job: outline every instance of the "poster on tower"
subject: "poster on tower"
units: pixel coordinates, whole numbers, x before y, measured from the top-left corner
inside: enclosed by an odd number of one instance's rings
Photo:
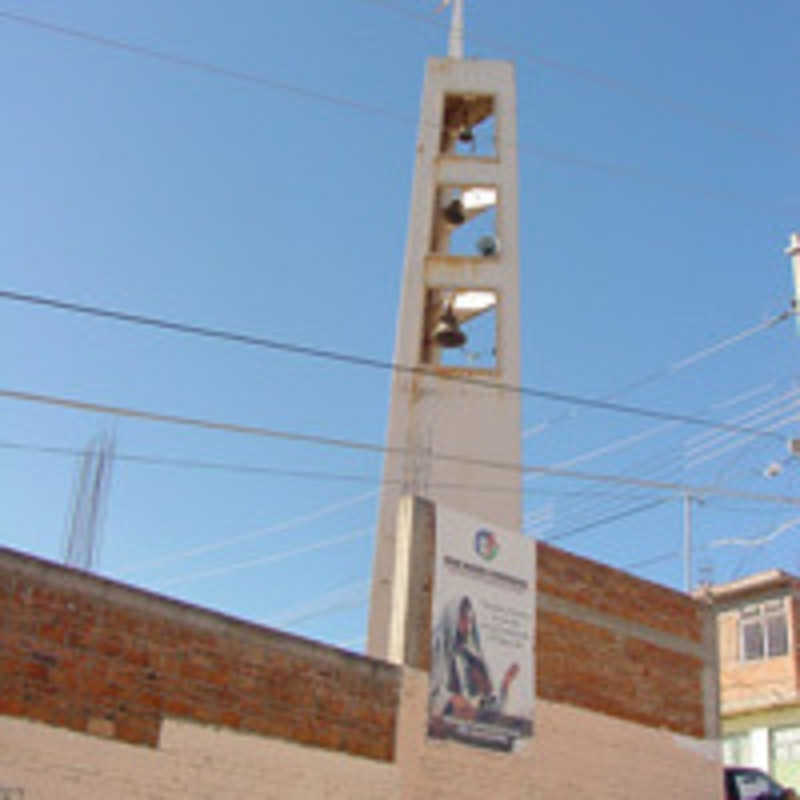
[[[431,667],[428,708],[428,737],[438,739],[453,739],[469,745],[508,752],[518,750],[533,735],[534,709],[535,541],[517,532],[505,530],[439,505],[436,511],[436,539],[431,631]]]

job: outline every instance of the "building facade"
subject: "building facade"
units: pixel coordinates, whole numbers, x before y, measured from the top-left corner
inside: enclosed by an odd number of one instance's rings
[[[724,763],[760,767],[785,785],[800,789],[800,673],[798,667],[798,603],[800,579],[779,570],[770,570],[728,583],[707,587],[702,592],[712,600],[717,622],[720,671],[720,704]]]
[[[409,598],[403,664],[381,661],[315,643],[0,548],[0,789],[24,799],[181,798],[347,799],[484,798],[628,800],[632,798],[721,797],[722,784],[719,760],[714,627],[708,604],[544,544],[536,551],[535,734],[520,752],[496,752],[427,737],[430,653],[430,569],[424,565],[408,578]],[[427,545],[435,534],[435,506],[408,497],[410,539]]]

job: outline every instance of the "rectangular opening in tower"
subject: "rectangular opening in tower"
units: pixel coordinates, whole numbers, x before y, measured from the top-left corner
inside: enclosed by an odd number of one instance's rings
[[[497,209],[499,197],[496,186],[464,186],[446,185],[438,187],[433,220],[431,250],[433,254],[480,258],[492,258],[498,256],[500,244],[497,235]]]
[[[445,96],[440,144],[440,152],[445,155],[492,158],[496,157],[496,129],[495,100],[493,96],[482,94],[449,94]]]
[[[480,372],[495,371],[498,364],[497,332],[498,328],[498,296],[496,291],[479,288],[428,288],[426,299],[425,328],[423,339],[422,363],[450,369]]]

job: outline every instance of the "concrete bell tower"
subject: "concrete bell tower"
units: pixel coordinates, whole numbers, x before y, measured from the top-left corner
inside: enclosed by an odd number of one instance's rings
[[[373,570],[367,650],[374,657],[389,659],[398,500],[403,494],[416,494],[514,531],[521,528],[521,473],[474,463],[479,460],[519,465],[521,454],[521,413],[519,393],[490,387],[495,383],[520,385],[516,120],[516,97],[513,66],[507,62],[463,59],[464,0],[454,0],[448,57],[430,59],[426,67],[394,357],[397,364],[420,368],[418,373],[394,372],[391,389],[384,476]],[[465,460],[439,459],[440,454]],[[469,382],[449,379],[465,377]]]

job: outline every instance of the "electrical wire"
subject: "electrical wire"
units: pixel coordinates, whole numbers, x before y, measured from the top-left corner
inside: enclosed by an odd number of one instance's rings
[[[422,119],[342,96],[333,95],[264,76],[260,74],[225,67],[214,63],[140,45],[124,40],[54,23],[16,12],[0,11],[0,19],[46,32],[143,57],[173,66],[190,69],[213,75],[243,82],[261,88],[289,93],[293,95],[395,120],[405,124],[418,122],[421,126],[440,128],[439,121]],[[659,176],[634,167],[603,162],[528,144],[521,147],[515,142],[510,146],[520,151],[530,151],[545,160],[571,167],[586,169],[671,188],[676,188]],[[709,196],[722,197],[729,202],[731,198],[730,191],[714,188],[703,190]],[[698,194],[694,186],[693,193]]]
[[[298,470],[267,466],[240,464],[226,462],[171,458],[160,456],[133,454],[115,451],[113,460],[143,465],[221,471],[240,474],[266,475],[319,481],[324,480],[369,484],[379,488],[403,486],[407,483],[402,479],[381,479],[373,475],[322,471]],[[517,495],[531,493],[560,497],[584,496],[584,492],[579,490],[570,491],[523,487],[519,489],[510,486],[456,482],[437,481],[425,484],[428,488],[440,491],[460,491],[498,493]],[[0,440],[0,449],[72,457],[81,457],[85,455],[85,449],[40,445],[4,440]],[[614,491],[596,491],[599,496],[607,495],[618,496]]]
[[[652,468],[653,456],[638,461],[628,466],[627,471],[640,475],[647,468],[647,478],[671,476],[685,472],[689,467],[685,464],[678,465],[679,456],[671,451],[667,454],[657,457],[655,461],[659,466],[654,472]],[[570,530],[582,527],[585,523],[579,520],[591,505],[591,512],[595,511],[594,502],[597,496],[593,490],[584,490],[585,503],[576,505],[574,501],[580,497],[573,498],[567,513],[568,522],[565,526],[563,517],[558,521]],[[616,442],[623,444],[630,439],[635,443],[637,437],[625,437],[614,441],[609,445],[591,450],[570,459],[560,462],[555,466],[567,466],[583,460],[596,453],[601,455],[607,449],[615,449]],[[798,390],[794,389],[733,419],[737,421],[744,419],[752,419],[753,415],[779,402],[796,395]],[[739,403],[762,393],[750,390],[723,401],[716,401],[710,408],[720,408]],[[629,501],[637,501],[643,498],[640,493],[633,494],[629,492],[616,495],[619,501],[606,509],[599,522],[606,516],[616,511],[620,504]],[[644,432],[646,434],[661,432],[675,426],[671,423],[664,426],[657,426]],[[591,520],[586,529],[590,531],[595,519]],[[709,433],[701,435],[705,437],[718,435]],[[690,437],[686,442],[695,440],[699,437]],[[638,505],[630,511],[636,512]]]
[[[590,523],[570,529],[566,531],[543,538],[546,542],[558,541],[619,520],[647,511],[673,501],[675,498],[662,498],[646,503],[645,503],[628,510],[596,520]]]
[[[0,19],[62,36],[139,56],[143,56],[152,60],[246,83],[256,86],[355,110],[361,112],[381,116],[408,123],[417,123],[415,117],[338,95],[333,95],[275,79],[256,73],[239,70],[161,50],[136,44],[126,40],[106,36],[83,30],[54,23],[17,12],[0,11]]]
[[[386,118],[406,124],[440,128],[440,121],[428,120],[343,96],[331,94],[267,77],[260,74],[229,68],[203,60],[195,59],[166,51],[136,44],[132,42],[50,22],[17,12],[0,11],[0,19],[77,40],[143,57],[173,66],[190,69],[213,75],[246,83],[253,86],[286,93],[303,98]],[[529,145],[529,149],[544,159],[572,166],[634,178],[646,177],[642,172],[634,168],[592,160]]]
[[[119,572],[123,576],[146,569],[159,568],[175,562],[221,550],[232,545],[254,541],[276,533],[280,533],[297,528],[363,502],[377,496],[380,491],[376,490],[335,502],[316,510],[258,530],[221,539],[210,543],[166,554],[161,557],[129,566]]]
[[[212,577],[217,577],[250,568],[279,562],[290,558],[372,536],[374,529],[372,525],[340,536],[317,541],[311,544],[276,553],[247,560],[228,565],[205,570],[199,570],[186,573],[158,581],[159,585],[167,587]]]
[[[794,315],[794,311],[785,311],[770,317],[765,321],[726,338],[702,349],[676,362],[671,363],[647,375],[626,384],[609,394],[602,396],[601,400],[613,400],[634,390],[657,381],[665,377],[669,377],[750,337],[772,327]],[[553,425],[568,419],[571,415],[568,411],[530,427],[523,432],[523,438],[539,434]]]
[[[661,110],[666,108],[677,115],[691,118],[753,138],[779,145],[793,152],[800,152],[799,148],[777,136],[767,128],[755,128],[722,117],[712,116],[705,109],[701,109],[663,93],[657,93],[593,69],[589,69],[548,57],[534,55],[514,47],[508,42],[500,42],[471,34],[471,41],[507,52],[536,66],[543,67],[644,102]],[[414,11],[389,0],[358,0],[363,3],[382,7],[394,12],[444,30],[449,29],[449,24],[423,12]]]
[[[305,603],[299,607],[294,607],[277,615],[272,615],[265,620],[264,624],[275,627],[284,627],[297,624],[308,620],[328,611],[332,604],[336,605],[344,599],[340,596],[356,589],[362,589],[370,585],[370,577],[361,577],[361,578],[344,582],[316,597],[313,601]]]
[[[0,388],[0,397],[35,404],[194,428],[302,443],[365,452],[414,455],[413,448],[384,445],[367,442],[273,429],[265,427],[199,418],[85,401],[62,397]],[[715,485],[694,486],[677,482],[655,481],[629,476],[560,469],[539,465],[525,465],[433,451],[428,455],[432,460],[464,464],[513,473],[536,473],[612,485],[626,485],[683,494],[722,496],[755,501],[800,506],[800,497],[748,492]]]
[[[226,330],[81,304],[50,297],[0,290],[1,299],[162,330],[241,344],[359,366],[406,374],[432,376],[437,379],[477,386],[489,390],[502,391],[585,407],[667,421],[672,421],[733,432],[750,434],[783,440],[777,433],[743,426],[733,425],[698,417],[627,405],[560,392],[529,387],[464,375],[438,371],[429,367],[405,365],[383,360]],[[790,311],[775,317],[775,322],[790,317]]]

